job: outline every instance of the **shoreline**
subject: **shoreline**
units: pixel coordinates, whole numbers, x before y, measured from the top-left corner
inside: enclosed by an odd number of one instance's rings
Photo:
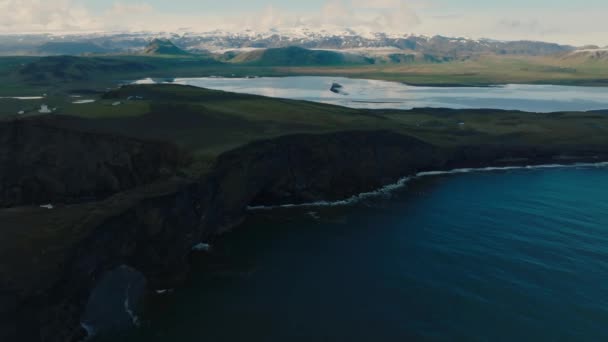
[[[193,246],[211,243],[221,235],[239,227],[253,208],[273,209],[275,203],[286,203],[278,207],[321,205],[342,205],[397,190],[413,179],[445,174],[537,168],[608,166],[608,149],[604,135],[596,137],[587,129],[583,140],[571,138],[558,144],[535,139],[523,144],[490,137],[481,142],[444,145],[391,129],[347,129],[327,132],[295,133],[255,140],[218,154],[211,168],[202,177],[192,178],[181,169],[193,162],[171,143],[156,143],[112,133],[96,132],[93,140],[86,126],[67,126],[61,117],[42,117],[2,124],[7,141],[4,165],[15,165],[14,171],[6,174],[5,184],[22,184],[21,180],[38,160],[56,160],[57,156],[29,158],[31,151],[52,150],[72,152],[83,157],[50,164],[45,170],[68,189],[45,195],[23,186],[19,188],[23,196],[14,198],[6,194],[6,209],[1,210],[4,238],[2,252],[7,262],[3,271],[10,283],[3,290],[18,300],[6,303],[0,312],[5,321],[0,327],[0,335],[15,340],[28,334],[53,333],[47,341],[63,341],[88,335],[81,323],[83,312],[97,313],[104,321],[94,326],[104,332],[105,321],[112,322],[114,314],[99,310],[91,294],[105,289],[106,284],[101,280],[125,266],[133,268],[125,279],[119,279],[115,285],[126,289],[134,279],[146,279],[146,288],[130,297],[131,303],[158,290],[178,287],[188,275]],[[114,155],[125,155],[124,167],[113,167],[101,175],[95,165],[115,165]],[[105,302],[124,309],[124,296],[114,293]],[[112,178],[138,181],[114,190],[109,188]],[[89,202],[83,202],[80,193],[98,190]],[[28,206],[32,204],[54,204],[53,210]],[[117,91],[108,98],[113,99],[133,95]],[[131,315],[123,315],[125,327],[133,324]],[[33,318],[32,328],[25,330],[18,328]],[[70,170],[79,170],[78,177],[66,177]],[[40,231],[53,233],[40,239]],[[108,184],[107,188],[97,188],[94,184]],[[523,136],[540,137],[533,131]],[[88,182],[95,177],[102,177],[94,183]],[[47,246],[59,246],[49,252]],[[437,115],[448,110],[434,110]],[[584,118],[573,122],[588,122]]]
[[[250,212],[261,211],[266,211],[278,209],[317,207],[327,207],[346,206],[358,203],[363,200],[383,196],[399,190],[405,187],[411,181],[425,177],[429,177],[458,174],[492,172],[516,170],[560,169],[577,168],[579,167],[588,168],[594,167],[599,168],[604,168],[608,167],[608,161],[591,163],[557,164],[544,164],[520,166],[506,166],[498,167],[492,166],[477,168],[460,168],[443,171],[439,170],[435,171],[425,171],[419,172],[411,176],[406,176],[400,179],[396,183],[389,184],[375,190],[361,193],[342,200],[330,201],[322,201],[305,203],[289,204],[282,204],[266,206],[248,206],[246,210]]]

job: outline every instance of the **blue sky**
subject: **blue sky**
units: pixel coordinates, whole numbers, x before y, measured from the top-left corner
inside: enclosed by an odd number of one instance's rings
[[[0,0],[0,33],[27,32],[66,32],[144,30],[149,31],[173,31],[177,30],[206,31],[217,29],[236,31],[244,28],[260,31],[276,28],[288,30],[303,27],[338,29],[347,27],[369,32],[384,31],[388,32],[504,39],[509,40],[526,39],[552,41],[580,45],[589,44],[608,45],[608,30],[604,24],[608,8],[608,0],[485,0],[257,0],[24,0]]]

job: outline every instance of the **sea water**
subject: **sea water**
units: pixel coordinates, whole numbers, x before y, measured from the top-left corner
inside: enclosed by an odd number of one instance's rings
[[[146,314],[142,327],[112,341],[281,341],[608,341],[608,169],[605,165],[576,167],[471,171],[420,177],[383,196],[369,197],[340,206],[295,207],[253,211],[244,226],[213,243],[214,257],[193,263],[192,280],[169,294],[159,296]]]

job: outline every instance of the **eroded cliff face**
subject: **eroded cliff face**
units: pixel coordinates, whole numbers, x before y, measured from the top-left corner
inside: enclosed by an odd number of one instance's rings
[[[125,265],[141,273],[150,287],[162,286],[164,282],[170,283],[186,272],[188,256],[192,246],[200,240],[201,192],[199,183],[177,177],[181,156],[177,148],[170,144],[136,140],[107,134],[98,134],[66,128],[62,122],[63,118],[52,116],[0,122],[0,208],[0,249],[0,341],[76,341],[85,336],[80,321],[91,292],[106,273]],[[38,207],[48,203],[52,204],[51,209]]]
[[[252,143],[220,156],[212,173],[198,180],[177,178],[174,171],[177,161],[165,144],[158,145],[112,136],[94,135],[35,121],[0,123],[1,138],[4,145],[0,147],[0,204],[13,208],[0,209],[0,341],[78,341],[88,334],[81,324],[84,319],[100,327],[122,326],[129,317],[119,304],[125,300],[125,289],[132,289],[132,284],[146,284],[148,291],[174,287],[187,272],[189,255],[194,245],[236,227],[246,215],[248,206],[337,200],[375,189],[421,171],[444,170],[461,167],[475,167],[599,161],[608,160],[608,148],[604,146],[553,146],[549,148],[520,145],[499,145],[441,148],[417,139],[388,131],[357,131],[315,135],[303,134]],[[75,202],[52,210],[22,205],[56,202]],[[79,201],[85,194],[95,199]],[[103,304],[107,299],[109,311]],[[107,294],[118,292],[116,297]]]
[[[388,131],[351,131],[319,135],[307,134],[287,136],[271,140],[255,142],[224,154],[220,156],[208,187],[213,190],[203,223],[205,237],[227,231],[239,224],[244,216],[247,206],[268,206],[342,200],[363,192],[372,191],[422,171],[442,171],[460,168],[472,168],[550,164],[594,163],[608,160],[608,146],[532,145],[510,141],[500,144],[468,146],[438,147],[415,138]]]
[[[412,171],[442,164],[442,154],[439,149],[418,139],[387,131],[353,131],[318,135],[306,134],[289,136],[253,143],[220,156],[213,174],[210,179],[210,185],[213,189],[213,196],[207,209],[205,219],[205,234],[212,235],[226,231],[238,224],[243,217],[246,207],[250,205],[272,205],[284,203],[304,203],[325,200],[343,199],[362,192],[372,190],[391,183]]]
[[[106,274],[124,266],[132,268],[143,275],[150,290],[172,287],[186,274],[188,267],[187,259],[192,248],[201,239],[199,226],[201,215],[199,184],[176,180],[152,185],[121,193],[99,202],[67,206],[50,210],[41,208],[27,207],[1,210],[0,245],[0,295],[0,341],[78,341],[87,335],[81,325],[86,306],[92,293]],[[123,306],[119,312],[91,312],[90,317],[96,317],[94,321],[103,321],[103,314],[107,318],[124,316],[125,310]],[[116,300],[124,301],[122,293],[116,293]]]
[[[66,129],[61,126],[62,117],[51,117],[8,121],[0,122],[0,207],[54,203],[79,203],[85,200],[95,200],[151,182],[172,174],[179,162],[179,155],[175,147],[166,143],[145,142],[111,135],[103,135]]]

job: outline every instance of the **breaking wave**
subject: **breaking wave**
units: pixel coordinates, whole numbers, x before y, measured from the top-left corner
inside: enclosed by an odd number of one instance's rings
[[[355,195],[346,199],[334,201],[320,201],[297,204],[286,204],[266,206],[248,206],[247,210],[251,211],[268,210],[280,208],[320,207],[324,207],[343,206],[355,204],[366,199],[385,196],[406,186],[409,181],[415,179],[425,177],[455,174],[460,174],[476,172],[489,172],[498,171],[521,170],[546,169],[559,168],[594,167],[608,167],[608,162],[600,162],[598,163],[553,164],[532,165],[522,166],[489,167],[479,168],[461,168],[443,171],[428,171],[420,172],[412,176],[404,177],[400,179],[396,182],[382,187],[376,190]]]

